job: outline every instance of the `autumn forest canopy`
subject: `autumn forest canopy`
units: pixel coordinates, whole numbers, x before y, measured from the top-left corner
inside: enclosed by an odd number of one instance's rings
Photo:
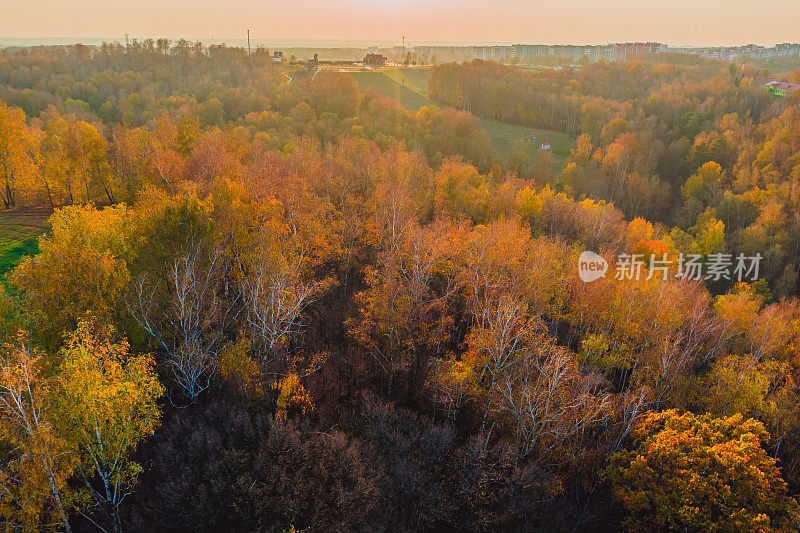
[[[480,61],[408,68],[425,85],[415,90],[431,104],[412,111],[374,87],[362,91],[350,73],[276,63],[269,52],[162,39],[118,44],[0,49],[0,196],[3,221],[42,212],[48,221],[24,247],[0,231],[0,312],[0,518],[7,531],[705,531],[794,531],[800,526],[800,93],[773,97],[761,80],[775,76],[800,82],[800,64],[733,63],[667,54],[538,69]],[[660,275],[581,281],[577,258],[587,249],[609,260],[632,253],[663,258],[760,256],[760,269],[754,279],[687,279],[674,267]],[[550,136],[572,140],[564,161],[542,145]],[[497,126],[539,133],[496,142]]]

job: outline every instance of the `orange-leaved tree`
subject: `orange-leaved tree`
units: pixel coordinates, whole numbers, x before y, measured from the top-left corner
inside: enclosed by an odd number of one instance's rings
[[[769,437],[762,423],[753,419],[746,419],[739,413],[726,418],[670,410],[651,414],[631,433],[635,443],[634,449],[616,454],[607,470],[616,497],[629,514],[624,524],[631,530],[755,531],[795,530],[800,524],[800,509],[796,501],[789,496],[775,459],[769,456],[761,446]]]

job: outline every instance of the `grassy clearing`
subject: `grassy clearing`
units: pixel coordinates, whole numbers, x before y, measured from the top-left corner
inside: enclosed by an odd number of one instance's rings
[[[408,87],[405,87],[400,83],[384,74],[382,71],[373,70],[371,71],[363,71],[350,73],[355,79],[358,85],[359,91],[363,92],[370,88],[374,88],[387,96],[398,100],[408,109],[414,111],[418,111],[421,107],[435,105],[428,97]]]
[[[493,147],[500,153],[505,155],[516,139],[529,140],[533,135],[536,139],[537,147],[541,146],[542,142],[548,141],[551,145],[551,151],[556,169],[561,170],[575,143],[575,138],[565,133],[511,124],[481,118],[482,125],[490,137]]]
[[[427,82],[431,71],[431,67],[402,68],[395,67],[382,70],[383,74],[408,88],[423,95],[428,98]]]
[[[407,109],[417,111],[421,106],[436,105],[429,97],[427,91],[427,81],[430,74],[430,67],[405,68],[391,67],[385,69],[365,71],[351,73],[356,80],[360,91],[364,91],[369,88],[375,88],[389,97],[398,99]],[[480,120],[489,137],[493,148],[501,155],[505,155],[516,139],[527,140],[534,136],[539,147],[543,141],[550,141],[553,158],[553,171],[560,171],[576,142],[573,137],[565,133],[505,123],[487,119]]]
[[[21,209],[12,211],[0,211],[0,279],[5,280],[6,275],[19,264],[24,256],[38,253],[38,238],[48,230],[48,219],[53,211],[49,209]]]

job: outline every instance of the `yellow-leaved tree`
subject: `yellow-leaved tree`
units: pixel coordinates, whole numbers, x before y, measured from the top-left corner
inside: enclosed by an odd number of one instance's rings
[[[38,142],[34,133],[26,124],[23,109],[7,106],[0,101],[0,181],[0,199],[6,209],[15,207],[17,202],[17,190],[20,183],[28,183],[34,181],[38,171],[35,161],[39,158],[38,147]]]
[[[0,448],[2,455],[0,462],[0,514],[4,527],[11,530],[35,531],[45,529],[62,529],[69,532],[68,512],[72,498],[77,493],[66,484],[75,467],[75,459],[69,443],[53,424],[53,405],[54,391],[43,357],[31,349],[26,339],[21,335],[17,342],[5,345],[0,356]]]
[[[130,211],[124,206],[101,209],[89,206],[69,206],[57,210],[51,217],[52,235],[40,238],[40,254],[26,257],[9,278],[11,285],[24,293],[24,308],[32,319],[33,327],[54,348],[60,345],[63,331],[73,330],[81,318],[89,311],[99,319],[110,320],[118,313],[122,296],[127,289],[130,277],[126,259],[129,255]]]
[[[126,341],[113,342],[113,329],[89,318],[81,322],[61,352],[62,362],[58,383],[60,397],[57,414],[61,431],[74,446],[79,459],[78,468],[79,476],[96,503],[108,518],[115,532],[121,531],[120,504],[129,493],[141,467],[131,457],[138,443],[153,433],[159,422],[161,413],[157,401],[164,391],[154,370],[154,359],[149,355],[132,355]]]

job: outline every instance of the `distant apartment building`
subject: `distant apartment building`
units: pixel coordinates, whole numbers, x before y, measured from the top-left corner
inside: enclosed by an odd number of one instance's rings
[[[728,61],[739,55],[733,47],[672,47],[668,50],[672,53],[695,55],[708,58]]]
[[[626,61],[630,56],[656,54],[669,52],[695,55],[729,62],[739,57],[764,58],[783,56],[800,56],[800,43],[782,43],[769,48],[759,45],[751,44],[739,46],[701,47],[668,47],[665,43],[653,42],[630,42],[628,43],[611,43],[604,45],[570,45],[516,44],[509,46],[421,46],[413,48],[416,53],[430,57],[436,56],[439,61],[468,61],[474,59],[508,62],[517,57],[521,62],[529,62],[538,57],[548,56],[569,58],[576,62],[585,57],[594,62],[603,59],[607,61]]]
[[[800,44],[794,43],[783,43],[770,47],[766,47],[759,45],[751,44],[740,46],[708,47],[671,47],[669,51],[675,53],[680,53],[693,55],[726,61],[730,61],[740,57],[756,58],[756,59],[787,56],[800,56]]]
[[[490,47],[486,46],[474,46],[470,48],[470,57],[474,59],[490,60],[491,56]]]
[[[775,55],[780,56],[800,56],[800,44],[796,43],[783,43],[775,45]]]
[[[739,47],[731,47],[732,57],[743,56],[758,58],[772,57],[774,55],[773,51],[764,47],[759,45],[751,44]]]
[[[550,55],[565,58],[576,59],[576,54],[580,59],[580,55],[575,52],[578,47],[571,45],[551,45]]]
[[[576,62],[584,57],[593,62],[603,59],[607,61],[624,61],[628,56],[636,54],[653,54],[667,51],[667,46],[661,43],[646,42],[648,43],[615,43],[604,45],[557,45],[529,44],[470,46],[463,47],[443,46],[420,46],[414,47],[414,53],[430,57],[435,56],[441,61],[461,61],[475,59],[479,59],[488,61],[509,62],[515,57],[522,62],[527,62],[539,57],[551,56],[555,57],[568,58]]]
[[[490,61],[507,62],[511,60],[511,58],[516,57],[516,49],[512,46],[505,46],[495,45],[493,46],[475,46],[469,47],[470,51],[470,57],[473,59],[478,59]]]
[[[614,43],[614,61],[624,61],[630,56],[635,55],[665,53],[668,49],[666,44],[654,42],[635,42],[631,43]]]
[[[474,58],[472,54],[472,47],[458,46],[416,46],[412,50],[421,57],[424,56],[430,58],[436,56],[438,62],[470,60]]]
[[[551,56],[569,58],[576,62],[580,61],[584,57],[593,63],[602,59],[609,61],[616,61],[616,45],[554,45],[549,47]]]
[[[514,56],[523,61],[529,61],[536,57],[546,56],[550,55],[550,47],[547,45],[532,45],[516,44],[512,47],[514,50]]]

